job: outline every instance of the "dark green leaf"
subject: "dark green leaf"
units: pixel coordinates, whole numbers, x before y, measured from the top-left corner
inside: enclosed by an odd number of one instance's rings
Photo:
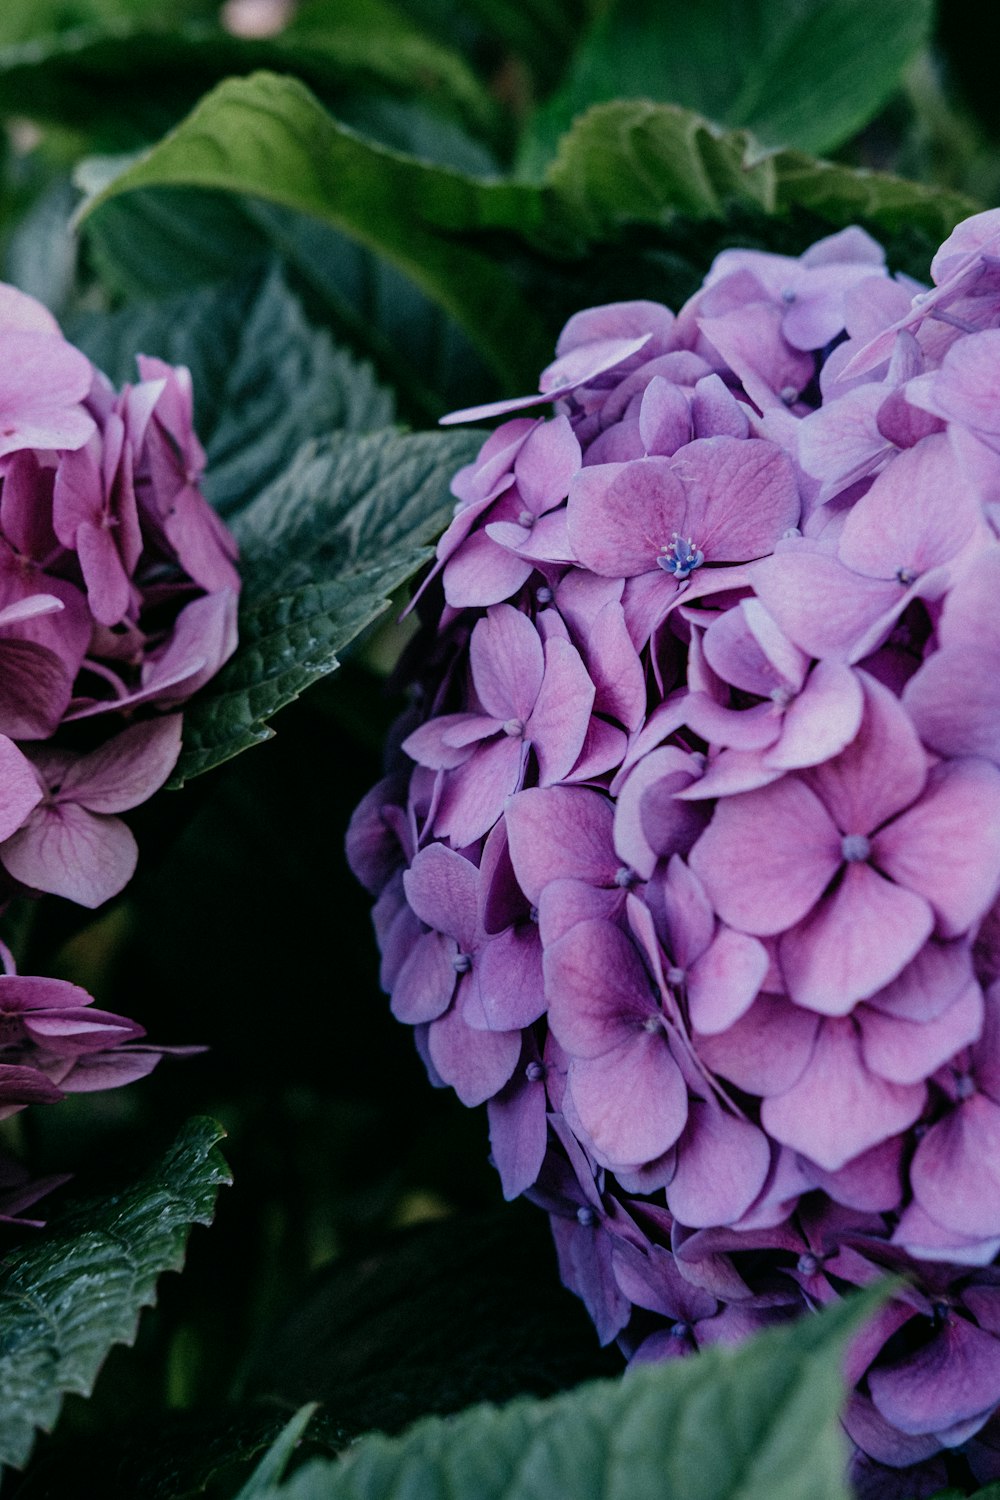
[[[345,18],[325,26],[259,40],[236,37],[212,25],[198,24],[170,27],[147,13],[132,20],[80,27],[0,48],[0,84],[5,110],[82,128],[104,140],[141,143],[160,134],[221,79],[264,67],[298,76],[325,97],[338,98],[345,90],[419,97],[425,103],[456,116],[477,133],[494,131],[497,107],[459,55],[415,30],[368,29]]]
[[[861,219],[878,231],[921,230],[937,240],[945,237],[959,220],[981,207],[960,194],[891,176],[814,159],[796,151],[767,152],[748,132],[722,130],[683,108],[639,102],[615,102],[591,109],[563,139],[546,179],[583,242],[615,237],[630,225],[667,226],[677,217],[722,219],[735,204],[775,215],[802,208],[839,227]]]
[[[453,170],[437,167],[374,144],[333,120],[303,85],[290,78],[257,73],[248,79],[229,79],[209,94],[177,129],[118,176],[90,202],[87,213],[97,213],[110,198],[143,187],[198,187],[251,196],[312,216],[344,232],[392,262],[461,322],[474,342],[502,374],[514,372],[514,384],[534,377],[551,353],[541,318],[531,311],[507,267],[457,234],[463,230],[521,226],[542,212],[537,192],[510,184],[488,184]]]
[[[594,104],[622,98],[654,100],[683,106],[721,124],[751,129],[763,144],[823,153],[839,145],[872,119],[897,86],[903,69],[929,37],[934,9],[932,0],[887,0],[879,6],[877,46],[872,43],[872,14],[869,0],[701,0],[695,5],[664,5],[661,0],[619,0],[603,10],[576,53],[566,83],[533,120],[522,153],[523,169],[536,172],[551,155],[558,138],[576,116]]]
[[[257,1500],[281,1480],[293,1451],[316,1411],[316,1403],[307,1403],[287,1423],[254,1472],[234,1500]]]
[[[286,471],[232,521],[240,546],[244,592],[241,600],[239,652],[185,714],[185,743],[174,786],[271,736],[265,721],[312,683],[338,666],[338,654],[390,605],[388,596],[405,582],[429,556],[426,543],[451,515],[447,487],[456,468],[473,457],[480,440],[474,432],[404,434],[391,430],[368,435],[336,434],[324,443],[306,445]]]
[[[135,353],[154,355],[191,369],[195,400],[196,425],[208,457],[204,486],[208,498],[224,516],[242,508],[287,467],[289,458],[306,440],[336,431],[361,432],[387,427],[394,419],[393,396],[376,382],[370,368],[335,348],[327,332],[311,328],[278,271],[259,280],[212,287],[161,302],[131,305],[116,313],[77,318],[68,331],[94,362],[119,384],[136,378]]]
[[[11,1252],[0,1269],[0,1464],[22,1466],[30,1453],[36,1429],[51,1430],[58,1417],[65,1393],[88,1395],[111,1346],[134,1341],[141,1309],[153,1303],[157,1279],[164,1271],[181,1269],[190,1226],[210,1223],[218,1187],[231,1179],[216,1145],[224,1133],[213,1121],[192,1120],[160,1163],[132,1187],[116,1195],[74,1206],[34,1240]]]
[[[846,1445],[838,1418],[844,1395],[840,1366],[845,1348],[879,1298],[868,1294],[758,1337],[736,1349],[709,1348],[694,1359],[635,1369],[624,1381],[592,1383],[544,1402],[522,1398],[500,1409],[479,1405],[446,1420],[427,1418],[396,1439],[371,1435],[351,1447],[337,1462],[314,1461],[269,1495],[289,1500],[517,1500],[561,1496],[581,1500],[787,1500],[847,1500]]]
[[[553,276],[639,225],[663,235],[665,250],[680,221],[725,218],[737,209],[775,216],[806,209],[820,225],[840,226],[861,219],[878,232],[908,229],[939,239],[977,205],[953,193],[784,151],[770,153],[746,132],[727,132],[675,106],[622,102],[595,107],[565,137],[542,186],[469,176],[375,145],[335,122],[295,80],[263,74],[222,84],[170,135],[104,186],[85,206],[84,220],[100,229],[109,213],[120,216],[120,240],[126,240],[133,202],[144,193],[166,213],[171,192],[195,186],[237,196],[247,194],[331,226],[396,266],[418,288],[455,318],[511,390],[531,390],[550,355],[554,333]]]
[[[150,0],[6,0],[0,12],[0,45],[23,42],[90,24],[110,25],[133,22],[149,16]],[[213,0],[156,0],[157,17],[161,25],[171,25],[192,17],[210,15],[216,8]]]

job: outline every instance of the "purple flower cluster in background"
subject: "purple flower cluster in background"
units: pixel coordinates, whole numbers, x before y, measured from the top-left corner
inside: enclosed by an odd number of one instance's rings
[[[846,1423],[861,1491],[891,1465],[917,1495],[945,1482],[940,1450],[960,1448],[982,1481],[1000,1472],[1000,737],[1000,210],[963,222],[934,257],[931,290],[888,272],[880,246],[856,227],[819,242],[799,258],[727,250],[679,314],[647,301],[593,308],[569,320],[536,396],[457,414],[453,420],[510,415],[453,483],[457,504],[420,603],[428,624],[410,660],[415,705],[394,740],[390,773],[359,806],[348,837],[351,865],[373,894],[385,987],[395,1016],[412,1027],[431,1076],[472,1106],[488,1100],[492,1152],[508,1198],[525,1192],[549,1211],[564,1281],[583,1298],[601,1336],[637,1361],[677,1357],[801,1314],[895,1269],[909,1280],[853,1346]]]
[[[123,890],[135,868],[138,848],[120,814],[141,804],[166,781],[179,757],[183,702],[214,674],[235,648],[239,582],[232,539],[198,490],[205,457],[194,433],[189,372],[140,355],[138,381],[119,393],[63,335],[49,312],[26,294],[0,283],[0,902],[22,890],[58,894],[91,909]],[[151,1070],[163,1050],[135,1044],[143,1029],[127,1019],[91,1008],[91,996],[67,982],[17,975],[5,949],[0,977],[0,1118],[30,1103],[127,1083]],[[0,1175],[0,1218],[9,1217],[38,1196],[38,1189]]]

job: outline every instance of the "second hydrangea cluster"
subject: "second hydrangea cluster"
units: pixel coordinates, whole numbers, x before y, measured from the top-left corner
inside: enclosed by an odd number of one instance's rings
[[[415,705],[396,735],[389,774],[357,810],[348,842],[353,867],[373,893],[384,983],[397,1018],[413,1027],[433,1081],[488,1109],[493,1154],[508,1197],[527,1192],[550,1212],[564,1281],[583,1298],[601,1334],[637,1361],[673,1357],[800,1314],[896,1268],[910,1279],[853,1347],[845,1425],[855,1445],[854,1480],[863,1491],[883,1464],[905,1470],[914,1495],[944,1483],[941,1450],[959,1448],[982,1480],[1000,1468],[1000,938],[1000,212],[963,222],[934,257],[930,290],[888,271],[881,248],[859,228],[820,241],[799,258],[727,250],[679,314],[647,301],[596,307],[569,320],[536,396],[456,415],[508,417],[452,486],[458,503],[421,601],[426,627],[408,661]]]
[[[55,894],[92,909],[122,891],[135,869],[138,846],[120,814],[142,804],[168,779],[180,753],[183,703],[215,674],[235,648],[239,582],[234,541],[200,493],[205,456],[195,434],[189,372],[140,355],[137,381],[119,391],[67,340],[46,308],[15,288],[0,284],[0,909],[19,891]],[[104,1089],[143,1076],[164,1050],[135,1043],[143,1028],[123,1017],[91,1009],[91,997],[73,984],[16,973],[12,956],[0,945],[0,1116],[75,1091]],[[40,1194],[18,1185],[0,1200],[0,1217],[10,1216]]]

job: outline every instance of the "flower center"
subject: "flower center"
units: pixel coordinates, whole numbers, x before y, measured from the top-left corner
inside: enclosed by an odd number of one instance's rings
[[[596,1220],[596,1215],[594,1209],[585,1205],[577,1209],[576,1216],[578,1223],[583,1227],[589,1227],[593,1226]]]
[[[871,848],[870,841],[865,835],[857,834],[850,834],[843,837],[841,846],[843,859],[849,863],[866,861],[869,857]]]
[[[914,568],[906,566],[902,566],[896,570],[896,579],[902,586],[907,587],[914,583],[918,576],[917,572]]]
[[[464,974],[471,968],[472,960],[470,955],[460,952],[452,958],[452,966],[456,974]]]
[[[503,724],[502,728],[504,734],[510,737],[519,737],[523,735],[525,726],[523,721],[518,718],[511,718]]]
[[[696,568],[704,563],[704,552],[695,547],[691,538],[681,538],[678,533],[674,533],[670,542],[662,547],[657,559],[658,566],[675,577],[679,581],[685,581]]]

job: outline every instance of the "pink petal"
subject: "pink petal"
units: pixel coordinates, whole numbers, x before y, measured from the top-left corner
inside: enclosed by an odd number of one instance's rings
[[[819,764],[837,755],[855,738],[861,724],[864,701],[859,678],[849,667],[833,662],[819,661],[813,668],[802,691],[789,705],[785,713],[779,739],[764,755],[767,766],[791,769]]]
[[[683,481],[687,504],[681,534],[692,538],[710,562],[744,562],[770,553],[776,541],[799,521],[801,504],[790,459],[776,444],[758,439],[741,440],[722,436],[697,440],[685,446],[672,462],[673,471]]]
[[[456,1007],[430,1024],[427,1041],[430,1057],[441,1079],[452,1086],[464,1104],[471,1107],[482,1103],[497,1093],[509,1080],[517,1064],[521,1051],[521,1035],[519,1031],[474,1031],[467,1026]]]
[[[918,1435],[947,1428],[965,1419],[982,1414],[983,1421],[1000,1399],[1000,1341],[955,1313],[950,1311],[932,1338],[894,1364],[875,1366],[868,1373],[868,1385],[875,1405],[886,1420],[906,1434]]]
[[[767,1098],[762,1105],[761,1122],[770,1135],[815,1161],[819,1166],[834,1171],[870,1147],[907,1129],[920,1116],[927,1093],[923,1085],[897,1085],[878,1078],[865,1069],[856,1036],[848,1020],[825,1020],[811,1061],[798,1081],[787,1093]]]
[[[725,799],[718,804],[711,822],[691,851],[689,861],[721,918],[732,927],[758,935],[777,934],[801,919],[813,906],[841,863],[840,837],[818,798],[797,777],[787,776],[769,786]]]
[[[901,1083],[915,1083],[929,1077],[962,1049],[979,1039],[983,1023],[983,996],[977,983],[968,984],[941,1015],[930,1021],[908,1021],[865,1007],[859,1014],[862,1038],[862,1054],[869,1070],[890,1081]]]
[[[120,892],[133,875],[139,850],[129,829],[118,818],[95,815],[71,803],[36,809],[27,824],[0,846],[0,860],[9,873],[28,887],[66,897],[91,910]]]
[[[872,859],[894,879],[925,897],[934,908],[940,933],[946,937],[958,936],[979,920],[993,903],[1000,880],[1000,771],[986,761],[970,759],[941,764],[932,772],[925,795],[913,807],[880,831],[872,841]]]
[[[820,1023],[817,1016],[790,1003],[785,998],[764,993],[758,996],[751,1008],[724,1032],[713,1036],[695,1038],[698,1055],[709,1068],[747,1092],[764,1097],[787,1092],[802,1076],[811,1058]]]
[[[611,842],[613,814],[611,802],[600,793],[581,788],[552,787],[531,789],[518,793],[507,806],[506,817],[511,859],[517,879],[528,901],[537,906],[542,891],[549,881],[562,877],[572,877],[598,885],[612,885],[619,863]]]
[[[518,1197],[534,1184],[539,1175],[545,1155],[548,1132],[544,1078],[533,1081],[522,1078],[516,1072],[508,1084],[487,1103],[491,1152],[501,1179],[504,1196],[508,1201]]]
[[[686,507],[685,490],[673,471],[670,460],[653,457],[623,464],[596,465],[582,469],[572,482],[567,510],[570,542],[582,565],[603,576],[627,578],[657,569],[657,558],[682,526]]]
[[[580,921],[544,950],[545,991],[549,999],[549,1023],[555,1037],[571,1058],[597,1058],[644,1034],[646,1022],[655,1022],[659,1015],[648,974],[636,949],[623,932],[609,921],[592,920]],[[619,1160],[638,1161],[638,1157],[624,1157]]]
[[[38,778],[30,763],[13,742],[5,736],[0,735],[0,840],[7,839],[18,830],[41,801],[44,794]]]
[[[850,663],[869,653],[879,642],[880,633],[888,634],[894,620],[909,600],[909,594],[898,583],[872,579],[850,572],[833,556],[799,544],[792,550],[783,550],[754,564],[752,576],[756,593],[787,636],[811,656]]]
[[[539,930],[545,949],[549,948],[578,923],[594,919],[613,922],[620,916],[625,905],[626,891],[619,887],[604,888],[592,886],[578,880],[563,878],[548,882],[542,891],[538,902]]]
[[[534,748],[538,762],[540,783],[544,786],[559,782],[572,770],[584,745],[594,700],[594,688],[579,653],[566,641],[556,637],[545,642],[544,652],[545,670],[535,705],[526,725],[526,736]]]
[[[977,498],[962,482],[951,447],[945,434],[927,436],[917,447],[901,452],[875,480],[873,486],[848,513],[838,546],[839,559],[849,568],[872,577],[895,579],[901,569],[917,575],[956,556],[982,520]]]
[[[525,504],[538,515],[558,504],[567,495],[571,479],[581,466],[582,460],[579,442],[566,416],[557,416],[550,421],[535,427],[517,453],[514,465],[514,471],[518,489]]]
[[[526,721],[532,712],[542,681],[544,666],[542,645],[535,628],[527,617],[508,604],[497,604],[473,629],[470,645],[470,661],[475,688],[486,713],[503,721],[514,718]]]
[[[631,1164],[651,1161],[662,1155],[678,1139],[685,1124],[688,1105],[686,1085],[669,1048],[665,1034],[639,1031],[633,1039],[598,1057],[576,1058],[571,1062],[568,1087],[582,1123],[597,1149],[611,1161]]]
[[[129,727],[88,754],[75,760],[63,777],[56,800],[75,802],[95,813],[117,813],[136,807],[147,800],[164,784],[174,767],[181,749],[182,717],[176,714]]]
[[[761,988],[769,968],[768,952],[756,939],[722,926],[707,949],[688,971],[686,981],[690,1021],[695,1030],[707,1036],[724,1031],[749,1009]]]
[[[934,1124],[920,1140],[911,1165],[910,1177],[915,1197],[926,1213],[944,1228],[972,1238],[1000,1236],[1000,1108],[983,1093],[974,1093]]]
[[[479,871],[468,859],[439,843],[433,843],[418,851],[409,870],[404,872],[403,882],[409,904],[416,914],[426,925],[455,939],[462,953],[469,955],[474,949],[477,942]]]
[[[395,976],[392,988],[391,1009],[396,1018],[406,1024],[414,1025],[434,1020],[443,1014],[450,1006],[456,983],[456,973],[452,959],[455,953],[454,942],[436,931],[422,934],[412,941],[405,959]]]
[[[678,1147],[677,1169],[666,1191],[668,1208],[681,1223],[693,1229],[729,1224],[742,1217],[761,1191],[770,1166],[771,1154],[768,1140],[756,1126],[725,1112],[716,1105],[692,1101],[685,1130]]]
[[[848,746],[834,759],[812,770],[807,778],[842,833],[866,835],[914,801],[923,789],[927,778],[928,759],[909,718],[893,694],[868,673],[859,674],[863,686],[865,705],[860,730]]]
[[[531,574],[532,564],[521,559],[482,531],[476,531],[459,547],[442,570],[446,603],[455,608],[490,606],[506,600],[518,590]]]
[[[847,1015],[857,1001],[874,993],[892,980],[917,953],[933,929],[933,917],[925,900],[908,890],[890,883],[864,862],[846,865],[840,886],[822,898],[802,922],[782,935],[779,944],[780,963],[790,997],[797,1003],[829,1016]]]
[[[928,746],[944,755],[981,755],[1000,762],[1000,652],[956,646],[941,648],[927,659],[903,690],[903,702],[922,738]]]
[[[434,827],[440,837],[448,839],[456,849],[466,848],[487,833],[503,812],[508,799],[520,787],[524,771],[525,748],[521,740],[504,735],[477,752],[461,766],[447,773]]]
[[[500,1031],[519,1029],[530,1025],[545,1013],[546,1003],[542,967],[542,952],[537,929],[531,923],[513,927],[495,936],[481,947],[474,960],[463,1006],[463,1018],[473,1028]]]

